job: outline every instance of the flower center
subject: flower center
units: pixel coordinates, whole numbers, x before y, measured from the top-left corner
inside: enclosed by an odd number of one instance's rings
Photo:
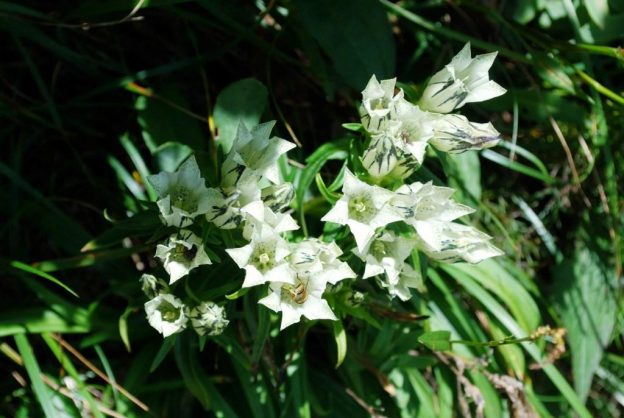
[[[160,313],[163,320],[167,322],[175,322],[180,316],[180,310],[173,305],[169,302],[165,301],[161,301],[157,309]]]
[[[183,186],[178,186],[170,193],[171,205],[175,207],[183,210],[189,213],[192,213],[196,211],[198,207],[198,202],[195,196],[193,196],[190,190]]]
[[[350,199],[348,207],[349,211],[349,217],[360,222],[366,222],[371,220],[375,215],[377,211],[373,204],[373,203],[369,196],[364,195],[360,196],[357,196]]]
[[[378,260],[380,260],[387,255],[387,250],[386,245],[383,241],[377,240],[375,240],[371,246],[370,253]]]
[[[270,270],[274,267],[275,261],[275,243],[259,243],[255,248],[250,258],[250,263],[256,267],[260,272],[264,273]]]

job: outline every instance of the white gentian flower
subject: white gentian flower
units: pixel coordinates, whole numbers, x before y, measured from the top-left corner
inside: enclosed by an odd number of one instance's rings
[[[360,259],[366,263],[364,273],[362,279],[384,274],[387,276],[387,283],[398,283],[400,274],[406,264],[405,260],[411,253],[415,245],[414,240],[399,236],[391,231],[386,231],[377,235],[362,252],[355,249],[353,251]]]
[[[348,278],[355,278],[356,275],[346,262],[339,260],[338,257],[343,254],[341,249],[337,246],[335,242],[326,243],[316,238],[310,238],[293,245],[292,253],[289,257],[291,267],[302,277],[306,275],[313,275],[315,280],[333,284]]]
[[[206,188],[204,180],[201,176],[200,171],[194,156],[190,156],[174,173],[164,172],[151,176],[147,179],[157,192],[160,198],[157,202],[163,223],[168,226],[185,227],[191,224],[195,217],[208,211],[210,201],[212,196],[210,190]]]
[[[257,302],[276,312],[282,311],[281,330],[299,321],[303,315],[310,320],[320,320],[322,319],[333,320],[337,319],[326,300],[322,298],[323,293],[327,284],[324,280],[318,280],[314,274],[298,276],[293,283],[283,283],[279,282],[271,283],[269,289],[269,295]]]
[[[284,183],[266,187],[261,190],[261,198],[265,205],[269,207],[274,212],[282,212],[289,206],[295,195],[295,190],[292,183]]]
[[[289,283],[294,283],[295,279],[295,273],[291,268],[286,258],[290,254],[290,250],[286,241],[282,238],[269,226],[262,225],[258,228],[255,228],[249,244],[243,247],[231,249],[226,249],[226,251],[239,267],[246,270],[246,275],[242,287],[249,287],[271,282],[279,281]]]
[[[233,186],[239,181],[245,166],[254,175],[263,177],[276,184],[280,184],[279,169],[277,162],[280,156],[296,146],[292,143],[276,137],[269,138],[272,129],[276,121],[260,124],[248,130],[244,123],[240,122],[232,148],[222,166],[223,179],[221,184],[225,188]]]
[[[212,189],[214,192],[212,196],[206,218],[210,222],[214,223],[218,227],[222,229],[233,229],[238,227],[251,216],[262,221],[264,218],[264,205],[260,198],[260,191],[257,186],[258,177],[246,177],[241,180],[233,187]]]
[[[374,235],[376,229],[402,219],[387,204],[393,195],[391,191],[375,186],[369,185],[359,180],[347,169],[344,176],[343,195],[334,206],[321,220],[349,226],[354,237],[359,251],[363,251]]]
[[[417,106],[404,100],[400,100],[396,103],[395,110],[396,114],[395,119],[400,122],[398,133],[399,145],[405,152],[411,154],[420,166],[424,160],[424,156],[428,142],[433,137],[433,132],[431,124],[431,117],[429,113],[423,111]]]
[[[500,133],[495,129],[491,123],[472,123],[465,116],[454,114],[447,115],[438,115],[430,121],[433,129],[433,136],[429,142],[436,148],[441,151],[452,153],[459,153],[470,150],[479,150],[492,147],[498,144],[500,140]]]
[[[392,207],[402,218],[407,223],[413,226],[418,231],[421,223],[425,223],[431,221],[444,221],[449,222],[468,214],[474,212],[474,209],[451,200],[450,196],[456,191],[452,188],[435,186],[431,182],[425,183],[415,182],[408,185],[404,185],[398,188],[395,193],[390,202]]]
[[[144,304],[145,310],[149,324],[165,337],[180,332],[186,328],[188,320],[184,312],[184,305],[180,299],[170,294],[160,294]]]
[[[382,122],[386,119],[390,117],[396,102],[403,98],[403,92],[401,89],[395,96],[394,92],[395,88],[396,78],[392,79],[384,80],[380,83],[373,74],[366,87],[362,92],[362,104],[360,110],[361,121],[363,126],[370,132],[377,132],[382,129]]]
[[[141,287],[142,290],[147,297],[151,299],[162,293],[169,293],[169,286],[165,281],[150,274],[143,274],[140,279]]]
[[[379,179],[388,176],[392,176],[393,178],[402,179],[410,175],[419,165],[410,155],[405,153],[402,148],[404,144],[401,143],[400,131],[402,124],[397,121],[391,121],[386,124],[386,129],[378,133],[372,135],[370,145],[364,153],[362,159],[362,165],[372,177]]]
[[[503,252],[488,242],[492,237],[472,227],[452,222],[431,222],[426,225],[428,230],[426,234],[426,239],[421,235],[417,246],[430,257],[443,262],[452,263],[463,260],[470,263],[477,263],[485,259],[497,256],[503,255]]]
[[[191,322],[192,325],[196,332],[201,336],[205,335],[214,336],[222,334],[225,329],[229,324],[229,320],[226,318],[225,309],[210,301],[205,301],[190,310],[187,306],[186,313]]]
[[[403,301],[409,300],[411,296],[410,288],[418,288],[422,282],[422,276],[420,272],[415,270],[411,265],[404,263],[403,267],[396,280],[390,280],[389,276],[379,277],[378,279],[378,283],[387,290],[390,296],[393,297],[397,296]]]
[[[165,245],[160,244],[157,247],[155,256],[161,259],[164,267],[170,276],[170,285],[188,274],[193,269],[199,266],[212,263],[205,251],[201,239],[190,231],[186,230],[180,230],[179,232],[171,236]]]
[[[248,240],[251,240],[255,230],[262,227],[268,227],[273,230],[274,233],[278,234],[299,229],[299,225],[291,215],[287,213],[275,212],[267,206],[262,206],[262,216],[257,217],[253,214],[247,218],[243,230],[243,237]]]
[[[504,94],[506,90],[495,82],[489,79],[488,71],[492,65],[497,54],[497,52],[479,55],[471,58],[470,44],[468,43],[444,68],[432,76],[418,104],[422,109],[440,113],[449,113],[461,107],[467,103],[484,101]]]

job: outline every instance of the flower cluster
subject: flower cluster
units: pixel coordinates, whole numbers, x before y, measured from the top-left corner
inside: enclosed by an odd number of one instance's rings
[[[428,143],[440,151],[455,153],[492,147],[499,142],[499,134],[490,123],[472,123],[465,116],[449,113],[458,109],[467,103],[483,101],[503,94],[506,90],[493,81],[489,80],[488,72],[497,53],[479,55],[471,59],[470,47],[468,43],[446,66],[431,78],[417,104],[411,103],[405,99],[402,90],[394,94],[396,79],[383,80],[379,82],[374,75],[364,90],[360,112],[362,124],[371,136],[370,144],[361,161],[371,177],[376,180],[386,177],[404,179],[416,170],[423,162]]]
[[[211,301],[202,302],[198,306],[191,308],[183,303],[180,299],[171,293],[168,285],[162,279],[158,279],[152,275],[144,274],[141,278],[142,289],[150,300],[145,303],[145,311],[150,325],[165,337],[181,332],[187,327],[189,319],[194,330],[200,335],[220,335],[229,322],[226,318],[224,309]]]
[[[266,294],[257,302],[281,315],[281,330],[305,318],[311,320],[337,320],[333,298],[328,296],[350,286],[343,281],[359,277],[344,259],[351,257],[363,263],[361,279],[374,278],[391,297],[407,300],[422,281],[420,268],[411,262],[421,253],[441,262],[477,262],[503,253],[490,243],[490,237],[470,226],[458,223],[457,219],[474,210],[451,199],[453,189],[426,183],[405,181],[422,165],[429,145],[440,151],[454,153],[491,147],[499,141],[499,133],[489,124],[472,123],[462,115],[449,113],[468,103],[484,100],[503,94],[505,89],[489,79],[488,71],[496,54],[487,54],[472,58],[468,44],[450,63],[432,77],[416,105],[406,100],[402,90],[395,92],[396,79],[378,81],[373,75],[363,92],[360,114],[368,145],[360,159],[362,166],[344,170],[342,194],[321,220],[348,227],[356,246],[345,255],[337,242],[326,242],[322,238],[300,237],[298,224],[288,212],[295,193],[293,185],[282,180],[279,161],[296,145],[271,135],[274,121],[247,128],[241,121],[231,147],[222,158],[216,182],[208,188],[194,156],[189,157],[174,174],[165,172],[147,178],[159,195],[157,204],[162,222],[172,233],[155,251],[169,277],[168,282],[146,274],[141,279],[143,292],[151,299],[144,305],[150,325],[165,336],[182,331],[189,325],[200,335],[211,336],[221,334],[228,325],[224,308],[211,301],[201,301],[193,296],[195,303],[188,305],[172,291],[191,271],[212,263],[208,243],[230,243],[224,251],[244,273],[242,288],[263,287]],[[359,304],[363,301],[362,293],[354,291]]]
[[[362,93],[362,104],[360,108],[361,123],[371,140],[361,159],[362,164],[373,184],[366,183],[347,170],[344,178],[343,195],[321,220],[349,226],[356,243],[354,252],[365,264],[363,278],[378,276],[381,286],[387,289],[390,295],[405,300],[410,297],[408,287],[416,287],[420,281],[420,274],[406,260],[415,248],[436,260],[444,262],[464,261],[474,263],[503,253],[488,241],[492,238],[474,228],[453,221],[474,211],[450,199],[454,189],[434,186],[431,182],[403,184],[395,190],[386,189],[379,184],[397,184],[411,175],[423,162],[428,144],[440,151],[454,153],[487,148],[497,144],[500,136],[490,123],[482,124],[470,122],[465,116],[449,113],[470,102],[477,102],[501,95],[506,91],[488,78],[488,73],[496,54],[486,54],[471,58],[469,43],[447,66],[432,77],[417,105],[407,101],[402,90],[395,94],[396,79],[378,81],[374,75]],[[404,231],[402,235],[395,230]]]

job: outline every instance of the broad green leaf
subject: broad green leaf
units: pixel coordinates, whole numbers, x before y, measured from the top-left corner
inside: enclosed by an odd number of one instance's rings
[[[541,324],[541,318],[538,306],[532,297],[516,279],[512,276],[494,260],[490,259],[477,264],[458,263],[451,265],[445,264],[440,267],[463,284],[461,273],[468,275],[482,286],[492,292],[506,304],[516,320],[528,334],[535,330]]]
[[[447,156],[450,161],[450,172],[452,179],[450,186],[454,186],[464,191],[469,198],[474,201],[480,201],[482,192],[481,183],[481,168],[478,153],[469,151],[459,154],[448,154]]]
[[[243,122],[247,128],[251,128],[260,122],[260,118],[267,105],[268,92],[265,86],[260,82],[252,78],[248,78],[234,82],[221,91],[216,100],[214,111],[214,119],[217,130],[217,139],[224,152],[228,152],[235,137],[239,123]]]
[[[338,2],[330,0],[319,0],[313,1],[295,0],[293,10],[297,20],[303,27],[319,44],[332,61],[337,73],[354,89],[363,90],[373,73],[379,79],[395,77],[395,47],[387,14],[381,5],[376,0],[342,0]]]
[[[553,272],[556,283],[553,299],[559,309],[569,339],[575,388],[581,399],[585,400],[589,392],[594,374],[599,365],[615,324],[617,307],[615,289],[597,254],[586,248],[579,246],[573,257],[566,260],[555,268]]]
[[[433,351],[449,351],[451,348],[450,338],[451,336],[451,332],[446,330],[439,330],[435,331],[431,331],[423,334],[417,340],[428,348]]]

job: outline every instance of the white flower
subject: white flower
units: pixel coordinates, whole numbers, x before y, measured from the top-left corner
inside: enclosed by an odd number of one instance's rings
[[[347,169],[344,176],[343,195],[334,206],[321,220],[349,226],[357,244],[358,250],[363,251],[374,235],[376,228],[381,227],[393,222],[401,220],[400,216],[390,209],[387,203],[393,195],[391,191],[375,186],[369,185],[359,180]]]
[[[260,124],[248,130],[244,123],[240,122],[232,148],[222,166],[222,188],[233,187],[240,179],[245,167],[254,175],[263,177],[276,184],[280,183],[278,160],[280,156],[296,146],[292,143],[276,137],[269,138],[272,129],[276,121]]]
[[[171,236],[166,245],[158,244],[155,256],[162,260],[165,270],[170,274],[170,284],[172,284],[187,274],[193,269],[199,266],[212,263],[205,251],[201,239],[188,230],[180,230],[179,232]]]
[[[165,281],[150,274],[143,274],[140,279],[141,288],[145,295],[149,298],[153,298],[159,294],[164,293],[169,293],[169,286]]]
[[[288,245],[273,229],[266,225],[262,225],[254,230],[249,244],[243,247],[225,250],[240,268],[245,269],[246,273],[242,287],[249,287],[271,282],[278,281],[290,283],[294,283],[294,272],[290,267],[286,258],[290,253]]]
[[[356,249],[352,250],[361,260],[366,262],[365,270],[362,278],[364,279],[375,276],[385,274],[389,283],[397,283],[399,279],[399,275],[405,266],[405,260],[410,254],[415,245],[415,241],[398,235],[391,231],[386,231],[377,235],[370,243],[365,250],[361,252]]]
[[[256,216],[255,213],[246,218],[246,222],[243,229],[243,237],[248,240],[251,240],[255,230],[263,226],[272,229],[274,233],[278,234],[299,229],[299,226],[293,217],[287,213],[275,212],[267,206],[263,206],[261,210],[261,216]]]
[[[492,65],[497,53],[482,54],[471,58],[470,46],[469,42],[444,68],[432,76],[418,104],[425,110],[441,113],[449,113],[461,107],[466,103],[484,101],[504,94],[506,90],[495,82],[489,79],[488,71]]]
[[[265,205],[269,207],[274,212],[282,212],[289,206],[295,195],[295,191],[294,186],[290,183],[284,183],[282,184],[274,185],[263,188],[261,192],[261,198]]]
[[[369,146],[362,158],[362,164],[371,176],[377,179],[387,176],[392,176],[393,178],[402,179],[410,175],[420,164],[415,161],[411,156],[403,151],[400,135],[401,122],[396,121],[392,121],[386,124],[386,130],[371,136],[371,141]]]
[[[251,216],[257,219],[263,220],[264,214],[264,205],[260,198],[260,191],[257,186],[258,177],[246,177],[234,186],[226,189],[222,188],[212,189],[214,192],[212,196],[206,218],[210,222],[214,223],[218,227],[222,229],[233,229],[238,227]]]
[[[219,306],[213,302],[209,301],[204,301],[199,305],[191,309],[187,309],[187,315],[190,319],[193,327],[197,333],[201,336],[205,335],[214,336],[222,334],[225,329],[229,324],[229,320],[227,320],[224,308]]]
[[[427,232],[423,235],[419,234],[421,239],[418,244],[419,249],[425,252],[429,257],[443,262],[452,263],[463,260],[470,263],[477,263],[485,259],[497,256],[503,255],[503,252],[488,242],[492,237],[472,227],[451,222],[431,222],[426,225]]]
[[[401,271],[396,280],[390,280],[388,276],[384,276],[384,278],[379,278],[378,283],[386,289],[391,297],[395,297],[396,296],[403,301],[409,300],[411,296],[410,288],[418,288],[422,282],[422,275],[408,264],[404,263]]]
[[[404,98],[402,89],[394,96],[396,78],[384,80],[380,83],[373,74],[366,87],[362,92],[362,104],[360,108],[360,113],[362,125],[370,132],[377,132],[383,128],[382,125],[384,120],[391,117],[396,103]]]
[[[291,267],[300,275],[313,275],[315,280],[333,284],[348,278],[355,278],[356,275],[346,262],[339,260],[338,257],[342,254],[342,250],[337,246],[335,242],[327,243],[321,241],[315,238],[310,238],[293,245],[292,253],[289,258]]]
[[[491,123],[472,123],[465,116],[454,114],[447,115],[438,115],[430,121],[433,129],[433,136],[429,142],[436,148],[441,151],[452,153],[460,153],[469,150],[479,150],[492,147],[498,144],[501,138],[499,132],[495,129]]]
[[[258,302],[263,305],[276,312],[282,311],[281,330],[294,323],[299,322],[302,316],[312,320],[322,319],[335,320],[337,319],[326,300],[322,298],[323,293],[327,284],[324,280],[318,280],[314,274],[298,276],[293,283],[271,283],[269,289],[269,294]]]
[[[144,306],[148,321],[150,325],[165,337],[180,332],[186,328],[188,320],[184,313],[184,305],[180,299],[170,294],[159,294],[159,295],[144,304]]]
[[[413,226],[419,234],[420,225],[430,221],[444,221],[449,222],[468,214],[474,212],[474,209],[451,200],[450,196],[454,193],[454,189],[445,187],[433,186],[432,182],[425,183],[415,182],[408,185],[404,185],[398,188],[390,202],[390,204],[402,218],[405,222]]]
[[[211,191],[206,187],[194,156],[192,156],[181,165],[177,171],[172,173],[164,172],[148,177],[150,183],[158,193],[160,198],[157,202],[163,223],[168,226],[185,227],[191,224],[195,217],[208,211],[211,195]]]
[[[433,137],[433,132],[430,121],[431,118],[429,113],[423,111],[417,106],[404,100],[401,100],[396,103],[395,110],[396,114],[395,119],[401,123],[398,129],[398,134],[399,144],[404,151],[412,155],[420,166],[423,162],[426,148],[428,141]]]

